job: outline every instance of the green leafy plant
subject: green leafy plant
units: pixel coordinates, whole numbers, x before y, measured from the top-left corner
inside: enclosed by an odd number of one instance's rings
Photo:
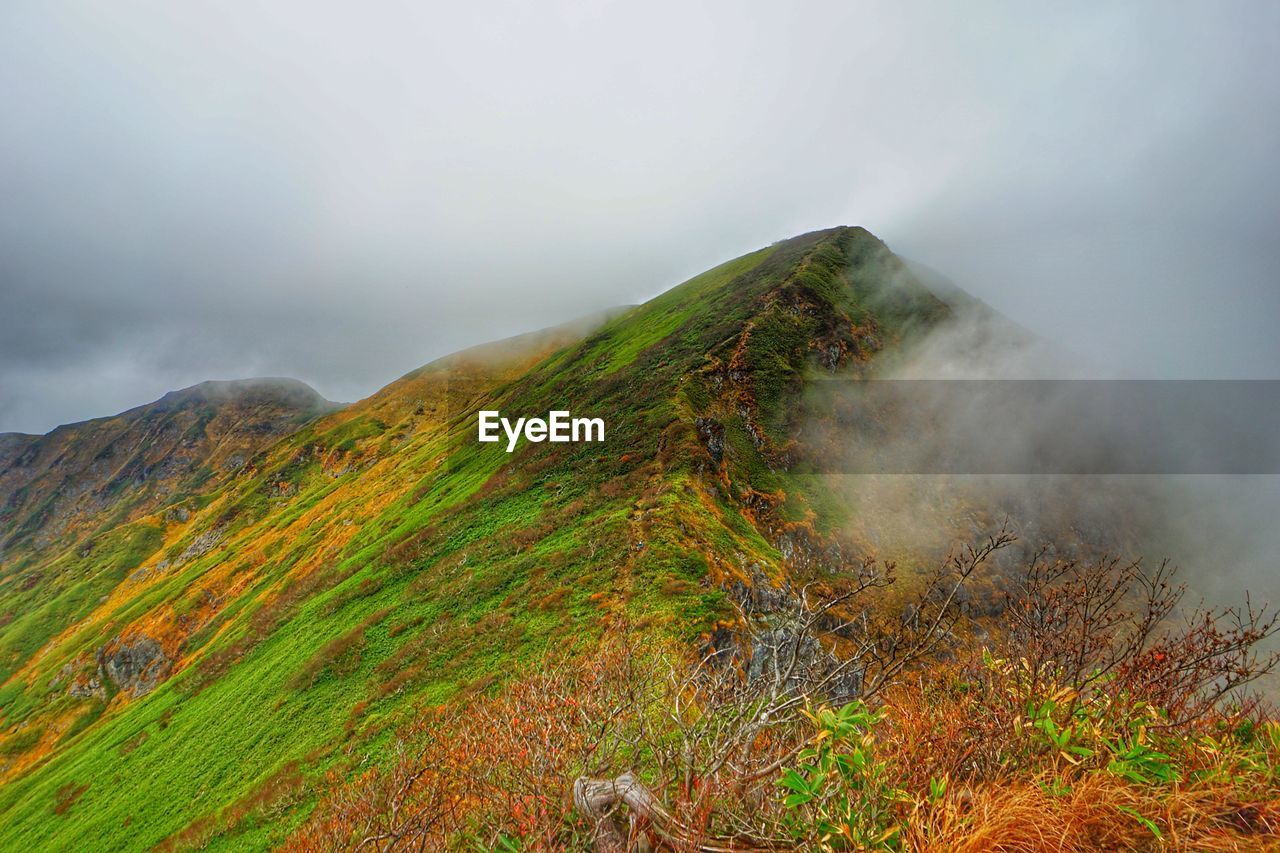
[[[1091,727],[1087,706],[1079,705],[1069,715],[1070,722],[1058,723],[1054,713],[1061,713],[1056,698],[1049,698],[1038,704],[1028,699],[1027,708],[1027,715],[1033,730],[1043,736],[1049,747],[1071,763],[1076,764],[1095,755],[1095,750],[1082,745],[1078,741]]]
[[[871,711],[859,700],[837,708],[823,708],[809,715],[817,730],[812,746],[799,753],[797,766],[785,771],[777,784],[788,792],[783,802],[789,813],[789,826],[796,839],[815,843],[822,849],[899,849],[901,827],[896,808],[909,800],[905,792],[892,783],[887,763],[875,760],[873,728],[883,719],[883,711]],[[945,782],[936,782],[930,788],[940,798],[945,791]]]
[[[1163,839],[1163,834],[1156,823],[1143,815],[1135,809],[1130,807],[1121,805],[1116,807],[1119,811],[1132,817],[1148,830],[1158,840]]]
[[[1037,784],[1040,790],[1048,796],[1056,798],[1063,798],[1071,794],[1072,786],[1059,776],[1055,776],[1048,779],[1039,781]]]
[[[1172,783],[1179,779],[1179,775],[1170,755],[1157,750],[1143,742],[1144,734],[1140,731],[1127,740],[1105,741],[1112,756],[1106,767],[1106,771],[1137,784],[1147,785]]]

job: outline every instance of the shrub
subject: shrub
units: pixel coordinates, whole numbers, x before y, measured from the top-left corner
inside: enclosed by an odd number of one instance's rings
[[[330,791],[293,841],[307,848],[379,846],[626,850],[647,840],[674,849],[1038,849],[1048,837],[1062,850],[1151,848],[1254,849],[1280,844],[1280,725],[1239,691],[1275,665],[1275,658],[1254,653],[1275,624],[1251,609],[1200,616],[1184,627],[1169,624],[1171,575],[1110,562],[1045,570],[1034,562],[1010,593],[1011,630],[1003,634],[971,631],[955,603],[962,584],[1011,538],[998,536],[948,562],[917,598],[909,619],[877,619],[867,613],[864,594],[892,583],[892,568],[866,563],[851,573],[795,590],[793,603],[760,617],[744,605],[735,629],[710,636],[694,661],[681,648],[633,640],[632,626],[614,616],[592,657],[553,655],[494,694],[484,680],[451,705],[426,708],[400,733],[391,763],[348,779],[333,774]]]

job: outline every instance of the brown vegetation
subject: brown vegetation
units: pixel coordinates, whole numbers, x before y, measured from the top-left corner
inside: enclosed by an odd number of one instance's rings
[[[1275,666],[1277,658],[1256,653],[1257,642],[1275,632],[1274,618],[1248,608],[1174,618],[1181,593],[1166,565],[1149,574],[1138,564],[1031,562],[1009,595],[1010,630],[980,643],[971,638],[955,604],[957,589],[1011,538],[1002,534],[950,561],[901,619],[875,620],[853,604],[892,581],[892,568],[867,564],[846,585],[812,584],[799,591],[789,608],[764,616],[744,610],[736,639],[712,643],[693,666],[676,649],[634,644],[626,624],[616,624],[592,660],[560,660],[490,696],[479,686],[460,704],[427,709],[401,734],[391,766],[342,779],[291,843],[300,849],[433,849],[462,843],[509,849],[638,849],[650,844],[689,850],[809,849],[1074,850],[1161,847],[1204,850],[1255,849],[1280,845],[1280,726],[1239,690]]]

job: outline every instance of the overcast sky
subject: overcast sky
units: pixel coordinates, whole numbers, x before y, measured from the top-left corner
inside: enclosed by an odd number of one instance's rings
[[[81,3],[10,0],[0,11],[0,429],[43,432],[57,424],[115,412],[204,379],[286,374],[309,382],[331,399],[355,400],[426,361],[464,346],[646,298],[719,261],[806,229],[860,223],[1040,334],[1139,376],[1280,378],[1280,2],[1028,4],[577,2],[444,3],[192,2]]]

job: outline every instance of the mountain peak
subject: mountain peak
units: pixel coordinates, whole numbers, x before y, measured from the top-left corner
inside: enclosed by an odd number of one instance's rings
[[[185,388],[168,392],[150,406],[170,408],[192,402],[203,402],[217,405],[230,402],[241,403],[273,403],[303,411],[310,409],[320,412],[339,408],[342,404],[327,400],[308,384],[296,379],[284,377],[263,377],[229,380],[207,380]]]
[[[91,742],[133,743],[141,715],[180,694],[179,720],[218,719],[206,732],[220,765],[175,761],[117,782],[118,761],[82,773],[90,832],[117,832],[98,818],[145,789],[162,788],[184,806],[181,815],[132,812],[138,844],[152,846],[202,814],[201,790],[219,802],[309,751],[303,732],[330,733],[394,717],[416,696],[448,698],[511,673],[543,649],[592,635],[612,617],[633,616],[646,632],[688,643],[720,631],[732,617],[728,596],[804,572],[844,547],[825,533],[840,505],[793,470],[806,459],[801,417],[811,380],[868,365],[883,351],[950,313],[878,239],[860,226],[840,226],[785,239],[711,269],[639,306],[439,359],[338,412],[306,384],[283,378],[200,383],[114,417],[65,427],[37,440],[13,439],[12,461],[0,470],[0,574],[14,577],[0,612],[30,612],[44,600],[72,602],[26,633],[0,631],[0,680],[12,683],[23,719],[46,720],[67,704],[92,732],[55,750],[85,755]],[[479,410],[532,418],[562,409],[608,422],[603,440],[555,443],[524,440],[509,451],[476,440]],[[161,755],[168,734],[158,729],[121,759],[136,767]],[[56,761],[29,775],[54,791],[66,783]],[[100,722],[85,711],[112,699]],[[269,737],[280,747],[269,751],[246,748]],[[40,819],[22,810],[19,826]]]

